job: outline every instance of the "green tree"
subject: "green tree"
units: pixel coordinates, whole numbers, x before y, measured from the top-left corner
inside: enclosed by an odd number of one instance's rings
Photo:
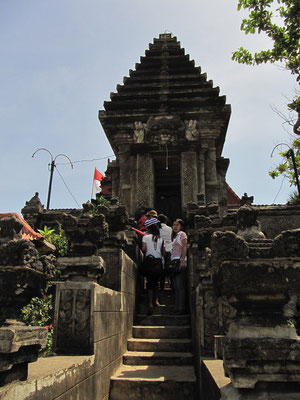
[[[270,49],[261,50],[253,53],[242,47],[233,53],[232,58],[234,60],[249,65],[258,65],[264,63],[268,63],[282,62],[286,69],[290,71],[296,77],[296,81],[300,81],[300,4],[299,0],[238,0],[238,10],[244,9],[249,11],[248,18],[242,19],[241,30],[248,34],[264,33],[270,39],[272,44]],[[269,175],[274,179],[280,175],[288,176],[291,185],[296,185],[296,180],[290,150],[280,152],[282,160],[272,171],[269,171]],[[289,110],[295,111],[298,115],[298,119],[292,122],[293,132],[300,135],[300,98],[297,93],[291,102],[287,105]],[[300,139],[296,139],[291,147],[294,151],[296,168],[298,173],[300,172]],[[293,121],[279,112],[287,122]]]
[[[253,54],[247,49],[240,47],[237,51],[233,52],[232,59],[245,64],[252,65],[256,65],[269,62],[274,63],[280,61],[285,65],[286,69],[296,76],[296,80],[300,82],[300,4],[299,0],[238,0],[238,10],[244,9],[249,11],[248,18],[242,19],[241,29],[246,34],[265,33],[271,40],[273,45],[271,49],[261,50]],[[299,97],[297,94],[287,108],[298,112],[298,120],[294,128],[295,133],[300,134],[299,128],[300,116],[300,102]]]
[[[233,53],[232,59],[242,63],[252,65],[270,62],[282,61],[290,72],[296,75],[296,79],[300,81],[300,54],[299,50],[300,44],[300,25],[299,21],[300,5],[299,0],[238,0],[238,10],[245,9],[249,9],[249,18],[243,20],[241,26],[241,30],[248,34],[252,34],[264,32],[273,42],[273,48],[252,53],[242,47]]]

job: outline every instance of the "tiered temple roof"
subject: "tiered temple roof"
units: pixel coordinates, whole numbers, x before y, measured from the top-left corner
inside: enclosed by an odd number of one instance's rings
[[[217,142],[217,155],[221,154],[225,138],[226,131],[231,111],[230,106],[226,104],[226,97],[219,95],[219,87],[213,87],[213,82],[207,79],[206,73],[201,73],[200,67],[195,67],[195,63],[191,60],[175,37],[170,34],[161,34],[158,39],[154,39],[153,44],[149,44],[149,49],[135,66],[135,70],[129,70],[129,77],[124,77],[124,85],[117,85],[117,93],[111,93],[111,100],[104,102],[105,111],[99,111],[99,117],[114,151],[117,153],[116,146],[121,141],[130,143],[133,135],[133,121],[140,121],[146,124],[150,115],[167,114],[178,115],[183,120],[192,120],[197,119],[200,133],[208,133],[215,128],[220,132]],[[122,131],[122,138],[119,136]]]

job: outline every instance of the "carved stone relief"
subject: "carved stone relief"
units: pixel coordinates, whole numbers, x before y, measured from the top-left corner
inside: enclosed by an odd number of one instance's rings
[[[146,133],[146,141],[150,143],[157,143],[161,144],[174,143],[180,139],[184,138],[185,132],[185,126],[182,120],[176,115],[163,114],[163,115],[152,116],[147,120]]]
[[[225,335],[228,331],[230,325],[236,316],[236,310],[229,304],[226,296],[217,297],[218,296],[213,288],[205,290],[203,295],[201,303],[203,308],[203,315],[200,314],[200,318],[203,317],[203,324],[204,328],[202,333],[203,337],[201,339],[202,345],[207,353],[212,353],[214,348],[214,335]]]
[[[140,121],[135,121],[134,124],[134,142],[137,143],[144,143],[144,139],[146,124],[145,124]]]
[[[87,289],[75,289],[70,288],[68,289],[60,289],[58,317],[57,325],[58,328],[57,333],[56,347],[66,352],[73,352],[77,354],[88,354],[92,352],[90,342],[91,328],[90,324],[91,316],[91,290]]]
[[[195,120],[187,120],[189,121],[185,121],[186,128],[185,133],[186,139],[190,141],[199,139],[198,138],[197,123],[197,121]]]
[[[213,290],[207,290],[204,295],[204,305],[203,303],[204,311],[204,331],[205,339],[204,341],[206,349],[211,350],[213,349],[213,343],[214,335],[219,334],[219,329],[218,306],[218,298],[216,294]]]
[[[197,181],[198,177],[197,168],[197,156],[196,152],[182,152],[181,155],[181,188],[182,204],[184,208],[188,202],[196,202],[197,200],[198,185]]]

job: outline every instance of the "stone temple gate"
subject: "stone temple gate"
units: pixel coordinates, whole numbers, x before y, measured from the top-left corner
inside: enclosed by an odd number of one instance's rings
[[[183,215],[187,204],[191,202],[216,202],[226,207],[226,187],[225,178],[229,160],[221,156],[231,111],[230,105],[227,105],[225,96],[219,96],[219,87],[213,87],[213,82],[207,80],[206,74],[201,74],[200,68],[196,67],[175,37],[170,34],[161,34],[149,47],[140,61],[124,80],[124,85],[117,85],[117,93],[111,93],[111,100],[104,103],[105,110],[99,112],[100,121],[116,156],[116,160],[108,163],[107,175],[112,181],[112,197],[118,197],[127,208],[130,215],[134,215],[137,209],[144,207],[156,208],[173,218]]]

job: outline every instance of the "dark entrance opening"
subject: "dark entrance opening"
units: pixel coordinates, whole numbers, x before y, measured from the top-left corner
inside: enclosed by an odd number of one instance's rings
[[[168,158],[168,169],[166,169],[166,154],[162,155],[156,155],[154,159],[155,183],[155,208],[157,212],[165,214],[169,219],[171,224],[176,218],[182,218],[181,201],[180,169],[180,159],[178,155],[170,156]]]

